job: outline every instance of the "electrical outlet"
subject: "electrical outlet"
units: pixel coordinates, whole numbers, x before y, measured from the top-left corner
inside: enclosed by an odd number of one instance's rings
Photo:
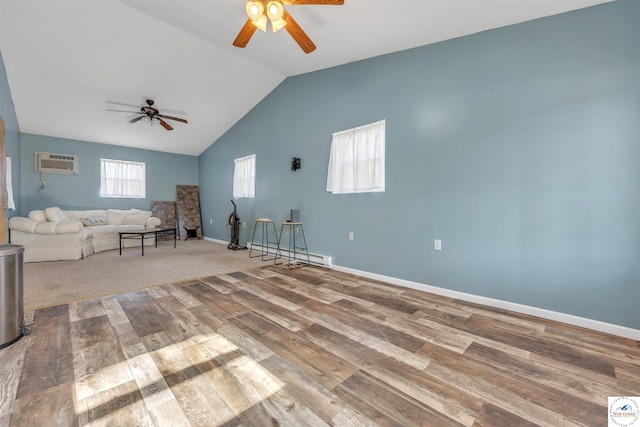
[[[354,234],[353,232],[349,232],[348,235],[348,240],[353,241],[354,239]]]
[[[213,222],[213,221],[210,217],[210,224],[214,223]]]
[[[439,251],[441,251],[442,245],[442,244],[441,240],[437,239],[435,239],[434,242],[434,250]]]

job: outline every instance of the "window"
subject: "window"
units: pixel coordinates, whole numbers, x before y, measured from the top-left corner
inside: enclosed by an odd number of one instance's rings
[[[255,197],[255,165],[256,155],[252,155],[240,158],[234,160],[233,196],[235,198],[250,198]]]
[[[100,197],[128,198],[146,198],[145,163],[128,161],[105,159],[101,159],[101,176]]]
[[[369,192],[385,192],[385,119],[371,124],[339,132],[333,133],[328,170],[327,183],[327,191],[335,194]]]

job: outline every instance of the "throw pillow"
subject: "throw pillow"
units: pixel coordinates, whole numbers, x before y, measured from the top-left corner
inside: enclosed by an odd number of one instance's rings
[[[66,221],[67,219],[63,212],[62,211],[59,207],[51,207],[45,209],[45,213],[46,217],[49,222],[53,222]]]
[[[99,217],[92,217],[90,218],[81,218],[79,219],[82,224],[87,227],[102,225],[106,225],[109,224],[106,219],[107,218]]]
[[[44,210],[32,210],[28,215],[29,218],[38,222],[42,222],[47,221],[47,218]]]

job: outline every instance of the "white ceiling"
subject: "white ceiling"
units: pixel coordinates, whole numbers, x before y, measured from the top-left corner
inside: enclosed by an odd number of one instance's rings
[[[247,18],[244,9],[245,0],[0,0],[0,45],[21,132],[197,156],[221,136],[287,77],[474,33],[606,2],[612,0],[345,0],[344,6],[285,6],[317,46],[317,51],[305,55],[285,30],[275,33],[257,31],[245,49],[234,48],[231,44]],[[174,129],[170,133],[158,125],[150,126],[144,122],[126,123],[132,115],[106,109],[137,110],[146,98],[152,98],[162,113],[187,118],[190,124],[170,122]]]

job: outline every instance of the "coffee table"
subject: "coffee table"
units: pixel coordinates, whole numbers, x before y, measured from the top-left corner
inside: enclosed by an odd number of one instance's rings
[[[176,248],[176,228],[155,228],[151,229],[143,229],[120,231],[118,232],[119,236],[119,243],[120,255],[122,255],[122,241],[129,239],[141,239],[141,251],[143,257],[144,255],[144,241],[145,237],[154,234],[155,247],[157,248],[158,236],[173,235],[173,247]]]

